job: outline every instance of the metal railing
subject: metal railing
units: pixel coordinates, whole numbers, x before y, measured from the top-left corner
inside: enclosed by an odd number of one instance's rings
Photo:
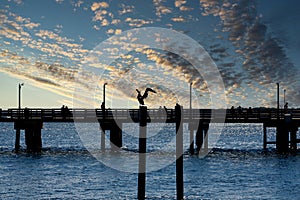
[[[55,109],[40,109],[37,108],[33,109],[12,109],[4,110],[0,109],[0,121],[13,121],[19,119],[34,119],[46,121],[68,121],[84,120],[88,121],[99,120],[120,120],[138,122],[139,120],[139,109],[105,109],[105,113],[100,109],[71,109],[67,110]],[[291,120],[300,120],[300,109],[287,109],[289,110],[280,109],[278,114],[277,109],[228,109],[183,109],[182,114],[182,118],[184,121],[193,120],[205,120],[223,118],[232,122],[242,120],[251,122],[252,121],[276,120],[279,113],[279,119],[282,120],[289,116]],[[167,121],[171,121],[175,120],[175,109],[148,109],[148,118],[152,120],[157,120],[162,119]]]

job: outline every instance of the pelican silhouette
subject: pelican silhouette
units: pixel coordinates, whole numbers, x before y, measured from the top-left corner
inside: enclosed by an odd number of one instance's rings
[[[148,97],[148,92],[151,92],[156,93],[156,91],[154,91],[154,90],[150,88],[146,88],[146,89],[143,95],[141,95],[141,93],[137,88],[136,90],[138,94],[137,97],[138,100],[141,105],[144,105],[144,99]]]

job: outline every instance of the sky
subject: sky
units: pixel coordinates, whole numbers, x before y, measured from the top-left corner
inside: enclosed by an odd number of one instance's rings
[[[143,1],[135,0],[113,1],[53,0],[1,0],[0,9],[0,89],[1,93],[0,108],[16,108],[18,104],[18,83],[24,83],[21,89],[21,99],[22,107],[39,108],[58,108],[62,106],[93,108],[100,107],[103,96],[103,86],[106,82],[106,106],[112,108],[138,108],[135,88],[144,91],[147,86],[157,91],[156,95],[151,93],[145,101],[150,108],[162,106],[173,107],[178,102],[185,107],[189,108],[190,84],[192,82],[192,107],[196,108],[241,106],[246,107],[276,107],[276,83],[280,82],[280,107],[284,104],[284,96],[290,107],[299,107],[300,103],[299,53],[300,47],[300,25],[300,2],[296,0],[261,0],[257,1],[249,0],[149,0]],[[191,44],[193,40],[206,51],[196,54]],[[155,37],[156,41],[154,46],[140,45],[140,41],[147,43],[150,37]],[[193,64],[193,56],[199,57],[199,65]],[[177,51],[169,52],[175,47],[181,48]],[[137,30],[144,35],[135,34]]]

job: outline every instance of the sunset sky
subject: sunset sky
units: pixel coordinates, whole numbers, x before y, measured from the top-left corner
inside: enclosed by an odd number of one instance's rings
[[[76,96],[76,107],[99,107],[102,100],[102,86],[107,81],[107,107],[137,107],[135,87],[143,91],[146,87],[152,87],[159,93],[150,95],[147,102],[151,108],[161,105],[173,106],[178,101],[185,107],[189,107],[189,83],[193,82],[193,103],[193,107],[207,107],[210,103],[210,94],[214,92],[207,88],[205,77],[196,73],[199,66],[193,66],[179,55],[153,48],[138,50],[134,49],[127,54],[122,56],[109,65],[104,65],[101,60],[90,65],[91,53],[101,51],[97,46],[113,36],[120,36],[134,28],[157,27],[173,30],[185,35],[198,42],[208,53],[216,65],[224,83],[227,107],[236,106],[251,107],[262,106],[276,107],[276,82],[280,82],[281,104],[283,106],[283,90],[286,89],[286,98],[291,107],[300,107],[300,80],[299,76],[300,50],[300,2],[296,0],[275,1],[271,0],[254,1],[250,0],[193,0],[189,1],[177,0],[148,0],[144,1],[134,0],[112,1],[54,0],[2,0],[0,7],[0,89],[1,93],[0,108],[13,108],[18,106],[18,84],[23,82],[22,93],[22,107],[59,107],[64,104],[72,108],[74,91],[83,95]],[[108,52],[120,52],[120,48],[111,48]],[[92,95],[84,96],[84,92],[89,90]],[[94,69],[99,71],[95,79]]]

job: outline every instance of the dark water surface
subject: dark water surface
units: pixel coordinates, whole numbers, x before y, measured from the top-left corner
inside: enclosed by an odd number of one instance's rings
[[[29,154],[24,151],[18,154],[13,153],[15,135],[12,123],[1,123],[0,136],[0,199],[137,199],[137,174],[119,171],[106,166],[96,159],[84,148],[73,124],[61,124],[51,123],[45,124],[42,132],[43,142],[43,152],[39,154]],[[299,152],[295,155],[277,155],[272,145],[267,151],[262,151],[262,126],[256,124],[252,125],[246,124],[232,125],[228,124],[225,128],[215,148],[204,158],[186,155],[184,157],[184,187],[186,199],[300,199],[300,159]],[[156,171],[147,173],[146,188],[147,199],[176,199],[176,188],[175,163]],[[134,151],[138,147],[137,140],[124,138],[124,144],[126,148]],[[271,141],[275,137],[274,130],[270,128],[268,137]],[[136,127],[129,125],[123,128],[128,131],[135,131]],[[157,148],[161,148],[165,135],[154,141],[161,140],[161,144],[157,144]],[[106,155],[112,154],[107,143]],[[156,147],[149,138],[150,149]],[[21,144],[25,148],[23,132]],[[168,127],[167,131],[173,132],[174,127]]]

